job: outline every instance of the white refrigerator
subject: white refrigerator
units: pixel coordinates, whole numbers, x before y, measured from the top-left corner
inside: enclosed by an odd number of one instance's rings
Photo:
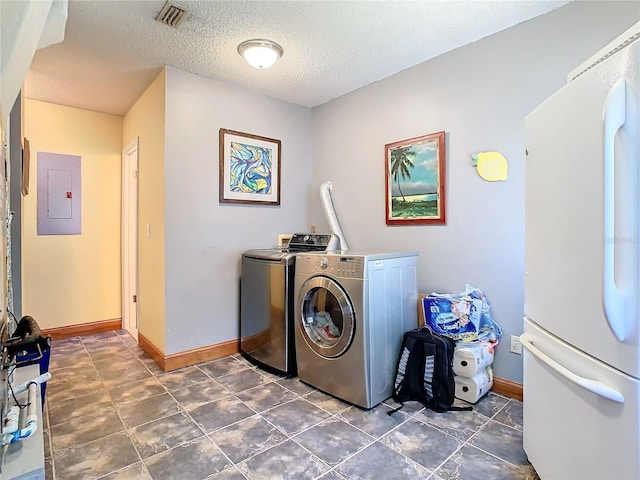
[[[525,299],[525,326],[521,339],[524,350],[523,446],[527,455],[542,480],[640,480],[640,273],[639,238],[640,212],[640,147],[639,142],[640,78],[640,22],[568,75],[568,84],[531,112],[525,119],[526,159],[525,247],[526,257]]]

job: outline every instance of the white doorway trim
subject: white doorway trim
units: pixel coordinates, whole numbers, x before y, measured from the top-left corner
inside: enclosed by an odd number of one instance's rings
[[[126,330],[137,340],[138,336],[138,290],[138,267],[137,263],[138,251],[138,137],[122,151],[122,327]]]

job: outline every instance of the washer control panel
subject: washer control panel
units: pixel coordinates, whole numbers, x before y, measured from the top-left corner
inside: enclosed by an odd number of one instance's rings
[[[319,234],[311,233],[307,234],[301,233],[293,234],[288,244],[287,250],[291,253],[314,252],[324,252],[339,249],[339,241],[338,237],[332,234]]]

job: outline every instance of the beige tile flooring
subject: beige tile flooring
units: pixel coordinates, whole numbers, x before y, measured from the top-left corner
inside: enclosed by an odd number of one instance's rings
[[[537,479],[522,449],[522,403],[491,393],[468,412],[435,413],[412,401],[391,417],[385,413],[395,405],[391,400],[367,411],[349,405],[294,379],[282,378],[259,369],[237,354],[164,374],[126,332],[118,331],[53,342],[50,369],[53,376],[47,387],[46,462],[48,479],[66,480],[107,479],[201,480],[206,478],[222,480],[320,479],[329,480],[391,479],[471,480],[480,479]]]

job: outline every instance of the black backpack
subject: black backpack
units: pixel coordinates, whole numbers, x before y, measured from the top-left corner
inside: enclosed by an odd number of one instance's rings
[[[411,400],[419,401],[426,407],[438,412],[472,410],[472,407],[454,407],[455,386],[452,362],[455,344],[451,338],[433,333],[427,326],[409,331],[404,334],[397,367],[393,393],[393,399],[401,404],[399,408],[386,412],[390,415],[403,407],[404,402]]]

